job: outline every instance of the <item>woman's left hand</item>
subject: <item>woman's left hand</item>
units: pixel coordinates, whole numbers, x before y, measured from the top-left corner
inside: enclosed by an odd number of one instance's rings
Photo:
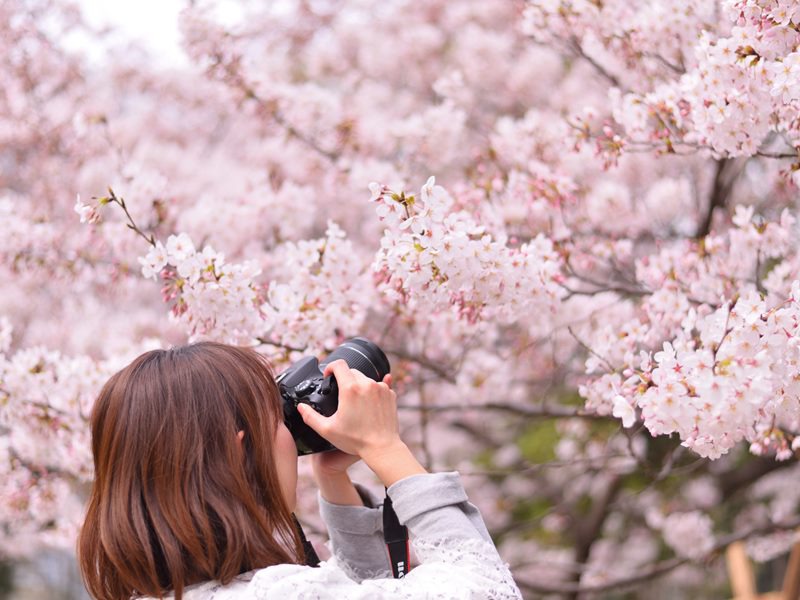
[[[333,450],[315,454],[311,458],[312,468],[315,478],[325,477],[326,478],[340,476],[347,473],[348,468],[360,460],[360,456],[348,454],[339,450]]]
[[[320,490],[322,497],[330,503],[340,505],[363,506],[363,502],[361,498],[347,473],[349,467],[360,460],[358,456],[345,453],[337,449],[322,453],[312,454],[311,459],[313,476]]]

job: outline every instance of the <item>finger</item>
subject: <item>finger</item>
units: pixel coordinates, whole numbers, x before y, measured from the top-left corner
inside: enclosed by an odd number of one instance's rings
[[[392,375],[390,374],[386,374],[383,378],[383,384],[384,382],[387,386],[391,387],[392,381]]]
[[[324,428],[328,418],[321,415],[308,405],[301,403],[297,405],[297,409],[305,424],[321,435],[322,435],[322,429]]]
[[[362,372],[354,368],[351,372],[356,380],[358,381],[371,383],[375,381],[366,375]]]
[[[343,359],[338,359],[326,365],[323,374],[326,377],[333,374],[337,382],[340,387],[347,384],[355,381],[355,378],[348,364]]]

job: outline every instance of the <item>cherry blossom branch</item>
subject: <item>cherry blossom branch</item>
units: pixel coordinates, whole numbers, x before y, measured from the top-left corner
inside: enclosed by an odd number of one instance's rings
[[[442,379],[452,384],[456,382],[455,374],[458,369],[449,369],[434,361],[424,356],[413,354],[398,348],[384,348],[386,353],[407,361],[413,362],[434,373]]]
[[[711,351],[712,351],[713,363],[712,370],[716,375],[718,365],[717,356],[722,345],[732,330],[730,326],[729,328],[731,312],[733,306],[729,304],[722,335],[719,342],[712,346]]]
[[[288,122],[281,112],[276,108],[271,113],[274,120],[286,130],[289,135],[297,139],[322,156],[335,163],[339,157],[338,153],[322,148],[317,142],[308,136],[301,132],[294,126]],[[263,104],[263,100],[259,99],[254,93],[252,97]]]
[[[606,592],[612,590],[631,587],[660,577],[683,565],[697,561],[687,557],[676,557],[655,564],[635,575],[627,577],[621,577],[601,584],[579,585],[572,584],[554,585],[544,585],[519,578],[515,578],[519,586],[533,593],[546,594],[578,595],[583,594]],[[722,551],[735,542],[745,540],[752,537],[796,529],[800,524],[800,516],[783,523],[775,523],[728,535],[720,539],[705,556],[704,561],[712,560]]]
[[[577,466],[588,470],[590,469],[595,470],[603,468],[609,460],[630,458],[627,454],[611,454],[599,457],[580,457],[567,461],[554,461],[532,464],[520,463],[508,468],[464,470],[459,470],[459,474],[463,476],[504,476],[524,474],[532,474],[551,469],[568,468],[573,468]]]
[[[604,524],[609,514],[609,510],[614,500],[622,488],[623,478],[616,474],[612,474],[600,497],[592,505],[591,510],[587,516],[576,523],[574,530],[575,542],[574,555],[576,564],[585,564],[589,558],[592,547],[600,536]],[[580,588],[581,572],[577,572],[573,579]],[[580,592],[576,591],[567,597],[577,600]]]
[[[727,158],[723,158],[715,161],[715,169],[714,180],[709,200],[708,208],[695,236],[699,239],[707,236],[710,232],[713,221],[713,214],[716,209],[724,207],[733,189],[734,185],[742,171],[746,161],[738,161],[740,164],[739,168],[731,174],[730,172],[734,165],[733,159]]]
[[[288,352],[299,352],[303,353],[308,351],[308,347],[297,347],[286,344],[281,342],[277,342],[273,341],[261,336],[254,338],[261,344],[266,345],[281,349]],[[325,349],[326,352],[331,352],[332,350]]]
[[[769,152],[763,151],[759,151],[755,154],[760,157],[776,159],[800,159],[800,148],[798,151],[793,153]]]
[[[53,413],[56,415],[63,417],[73,418],[77,413],[71,413],[53,406],[44,402],[20,399],[20,402],[36,408],[42,411],[44,417],[50,417],[49,413]],[[81,417],[85,419],[84,415],[80,415]]]
[[[592,57],[585,52],[582,47],[579,39],[573,34],[566,42],[569,49],[577,56],[585,60],[604,78],[613,86],[624,91],[625,89],[618,78],[609,72]]]
[[[652,52],[643,52],[642,55],[643,56],[654,59],[666,67],[670,70],[677,75],[683,75],[686,71],[686,69],[682,59],[680,64],[674,64],[658,53]]]
[[[755,457],[747,463],[720,473],[715,477],[719,485],[720,493],[723,498],[729,499],[742,490],[749,488],[754,482],[771,473],[797,464],[797,460],[778,461],[761,457]]]
[[[425,391],[425,387],[424,383],[420,383],[418,387],[418,393],[422,408],[419,412],[420,438],[420,448],[424,458],[423,463],[428,470],[432,470],[433,466],[433,455],[430,449],[429,440],[429,418],[430,412],[426,409],[429,405]]]
[[[568,292],[567,298],[576,295],[581,295],[592,296],[606,292],[612,292],[631,297],[643,297],[651,294],[651,291],[637,287],[629,287],[622,285],[618,285],[612,282],[602,282],[583,274],[578,273],[573,266],[568,258],[564,260],[565,269],[568,274],[583,282],[596,287],[594,290],[575,290],[564,284],[559,285]],[[632,284],[636,285],[636,282],[627,282]]]
[[[123,198],[117,196],[111,187],[108,188],[109,195],[101,198],[92,198],[97,200],[101,206],[110,203],[114,203],[121,207],[128,221],[126,226],[147,241],[149,245],[154,246],[157,244],[154,236],[151,232],[149,236],[142,231],[137,225],[131,215]]]
[[[608,368],[610,372],[614,372],[616,370],[609,360],[604,357],[600,355],[579,338],[570,325],[566,329],[576,342],[585,350],[603,362]]]
[[[716,161],[715,168],[714,179],[706,213],[696,232],[695,237],[702,238],[709,234],[715,209],[722,206],[725,201],[725,196],[722,192],[724,187],[723,184],[723,174],[728,163],[728,159],[723,158]]]
[[[289,123],[277,107],[277,102],[269,102],[260,97],[253,88],[245,80],[239,71],[237,61],[225,61],[222,56],[217,55],[213,57],[216,62],[215,66],[222,66],[226,81],[238,89],[243,94],[244,98],[253,100],[269,114],[275,122],[279,124],[289,135],[295,138],[322,156],[334,163],[339,159],[339,153],[324,149],[314,140]]]
[[[9,447],[8,454],[10,459],[17,462],[20,466],[30,472],[32,477],[36,479],[47,476],[55,476],[74,483],[79,483],[81,480],[75,474],[57,467],[45,465],[37,465],[28,461],[20,456],[13,447]]]
[[[582,409],[563,406],[523,406],[491,402],[478,404],[449,404],[427,405],[399,405],[398,408],[402,410],[417,411],[440,412],[473,410],[484,411],[500,411],[531,418],[583,418],[587,419],[616,421],[618,420],[610,415],[603,415],[586,411]]]
[[[649,295],[649,292],[642,290],[634,290],[627,288],[615,286],[608,286],[602,287],[592,290],[579,290],[573,289],[566,285],[559,283],[559,284],[567,293],[564,299],[568,299],[577,296],[587,296],[591,297],[599,294],[611,292],[620,294],[624,296],[630,296],[643,297]]]
[[[671,132],[676,136],[670,138],[669,154],[676,156],[691,156],[696,155],[700,152],[712,152],[716,154],[721,154],[708,144],[702,144],[683,140],[676,132]],[[636,139],[620,133],[623,137],[624,145],[624,152],[634,154],[657,152],[664,152],[664,143],[658,143],[648,140]],[[779,160],[792,159],[800,159],[800,146],[797,152],[774,152],[757,150],[752,156]],[[605,139],[605,135],[590,132],[577,126],[573,123],[567,122],[569,127],[581,133],[582,139],[589,142],[600,142]]]

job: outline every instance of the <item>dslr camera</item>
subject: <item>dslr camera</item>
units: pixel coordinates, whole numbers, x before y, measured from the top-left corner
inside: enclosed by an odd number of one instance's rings
[[[294,438],[299,455],[305,455],[334,449],[334,446],[305,424],[297,408],[300,403],[307,404],[324,416],[328,417],[334,414],[338,407],[338,388],[334,376],[323,377],[323,370],[327,364],[341,358],[351,367],[379,383],[390,371],[390,364],[384,353],[377,345],[362,337],[355,337],[347,340],[338,347],[322,362],[311,356],[300,359],[279,375],[276,379],[283,402],[284,422]]]

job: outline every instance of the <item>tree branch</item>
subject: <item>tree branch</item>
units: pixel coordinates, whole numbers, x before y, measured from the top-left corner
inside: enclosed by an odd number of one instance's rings
[[[243,95],[245,99],[252,100],[292,137],[299,141],[333,163],[339,159],[339,153],[321,147],[314,139],[300,131],[286,119],[279,109],[276,101],[267,101],[259,96],[254,89],[245,79],[240,70],[240,60],[227,60],[222,56],[218,54],[210,56],[214,61],[212,68],[217,68],[222,72],[223,80],[238,89]]]
[[[623,588],[628,588],[662,576],[683,565],[692,562],[701,562],[710,560],[732,543],[756,536],[791,530],[795,529],[800,526],[800,516],[784,523],[775,523],[728,535],[720,539],[706,555],[699,561],[684,557],[677,557],[657,563],[633,576],[623,577],[599,584],[589,585],[578,585],[566,583],[559,585],[543,585],[515,577],[516,581],[520,587],[534,593],[571,595],[587,593],[596,593]]]
[[[276,109],[271,114],[276,123],[283,127],[290,136],[295,138],[322,156],[335,163],[338,159],[338,154],[334,152],[321,147],[315,140],[305,134],[289,123],[280,111]]]
[[[760,157],[778,159],[796,159],[800,158],[800,150],[797,152],[792,153],[788,152],[780,153],[782,152],[775,152],[759,151],[755,154]]]
[[[592,57],[587,54],[582,47],[579,39],[573,35],[567,42],[569,47],[574,54],[584,59],[604,78],[613,86],[625,91],[625,90],[618,78],[609,72]]]
[[[695,238],[702,238],[707,236],[710,232],[713,221],[713,216],[715,209],[723,207],[726,203],[734,183],[738,177],[739,171],[731,175],[729,170],[733,159],[726,158],[722,158],[715,161],[715,168],[714,179],[706,213],[702,221],[699,226]]]
[[[127,219],[126,226],[146,241],[152,246],[156,246],[156,241],[153,234],[148,235],[136,224],[131,215],[123,198],[117,196],[111,187],[108,188],[109,195],[106,197],[97,199],[100,205],[111,203],[115,203],[121,207]]]
[[[426,369],[434,373],[449,383],[456,383],[455,370],[445,367],[438,363],[424,356],[413,355],[401,349],[385,348],[386,355],[392,355],[404,360],[416,363]]]
[[[731,469],[720,474],[716,477],[722,498],[726,500],[741,490],[746,488],[762,477],[777,470],[798,464],[796,460],[778,461],[772,458],[754,457],[754,459],[749,461],[745,464]]]
[[[526,406],[498,403],[483,403],[481,404],[444,404],[427,406],[423,405],[399,405],[397,409],[406,410],[418,410],[434,412],[477,410],[498,411],[507,412],[515,415],[532,418],[583,418],[599,420],[617,420],[609,415],[602,415],[586,411],[582,409],[565,406],[548,406],[544,405],[534,406]]]
[[[622,477],[617,474],[613,474],[601,497],[596,500],[592,505],[591,511],[587,517],[576,524],[575,531],[575,563],[580,564],[586,564],[589,558],[592,546],[601,534],[603,525],[609,513],[609,509],[622,487]],[[582,571],[577,571],[574,576],[575,583],[579,585],[582,575]],[[578,600],[578,591],[568,596],[573,600]]]

